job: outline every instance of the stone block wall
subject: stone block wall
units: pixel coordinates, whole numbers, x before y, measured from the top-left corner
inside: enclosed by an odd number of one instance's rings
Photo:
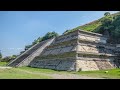
[[[115,53],[115,49],[113,47],[109,46],[109,47],[106,45],[101,46],[98,44],[99,45],[88,44],[80,43],[78,46],[77,52],[78,51],[85,52],[98,53],[112,54],[114,55]]]
[[[75,59],[66,59],[68,58],[64,59],[65,58],[61,59],[48,59],[44,60],[46,59],[41,60],[37,59],[39,60],[36,59],[29,64],[30,67],[45,68],[57,70],[61,70],[74,71],[75,69]]]
[[[99,70],[99,69],[94,61],[90,61],[82,60],[76,60],[77,65],[76,66],[76,71],[86,71]]]
[[[115,68],[113,64],[112,66],[112,63],[110,61],[106,60],[77,60],[76,63],[77,61],[76,70],[77,71],[87,71],[100,70],[112,69]]]
[[[79,32],[78,35],[78,39],[81,40],[88,41],[96,43],[101,43],[106,44],[107,42],[106,43],[107,38],[102,36],[101,34],[93,33],[85,31],[77,31]]]

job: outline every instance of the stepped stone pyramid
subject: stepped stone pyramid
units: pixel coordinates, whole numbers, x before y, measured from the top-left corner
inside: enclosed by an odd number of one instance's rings
[[[54,38],[41,42],[38,44],[34,46],[17,58],[13,61],[9,63],[9,66],[15,66],[17,67],[22,66],[26,66],[42,68],[48,68],[58,70],[77,71],[83,71],[96,70],[107,69],[111,69],[116,67],[114,61],[115,61],[117,57],[115,53],[116,49],[117,48],[113,45],[111,45],[107,44],[107,38],[100,34],[94,33],[89,32],[81,30],[77,30],[70,33]]]

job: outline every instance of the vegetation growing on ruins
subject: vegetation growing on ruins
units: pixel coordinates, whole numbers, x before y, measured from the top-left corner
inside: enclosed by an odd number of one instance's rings
[[[70,30],[67,30],[63,33],[65,34],[73,31],[79,29],[89,31],[98,33],[103,34],[109,36],[109,42],[112,43],[120,43],[120,24],[119,26],[120,20],[120,12],[114,13],[116,14],[111,14],[108,12],[106,12],[103,17],[99,19],[84,25],[80,26],[77,27]]]

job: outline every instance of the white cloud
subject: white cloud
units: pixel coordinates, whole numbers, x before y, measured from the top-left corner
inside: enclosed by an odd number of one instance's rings
[[[7,50],[23,50],[23,48],[7,48]]]

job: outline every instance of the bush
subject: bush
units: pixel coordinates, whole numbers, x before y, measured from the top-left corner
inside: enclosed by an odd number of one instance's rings
[[[1,62],[10,62],[10,61],[15,59],[17,56],[18,55],[14,55],[10,56],[7,56],[3,58],[2,58]]]

